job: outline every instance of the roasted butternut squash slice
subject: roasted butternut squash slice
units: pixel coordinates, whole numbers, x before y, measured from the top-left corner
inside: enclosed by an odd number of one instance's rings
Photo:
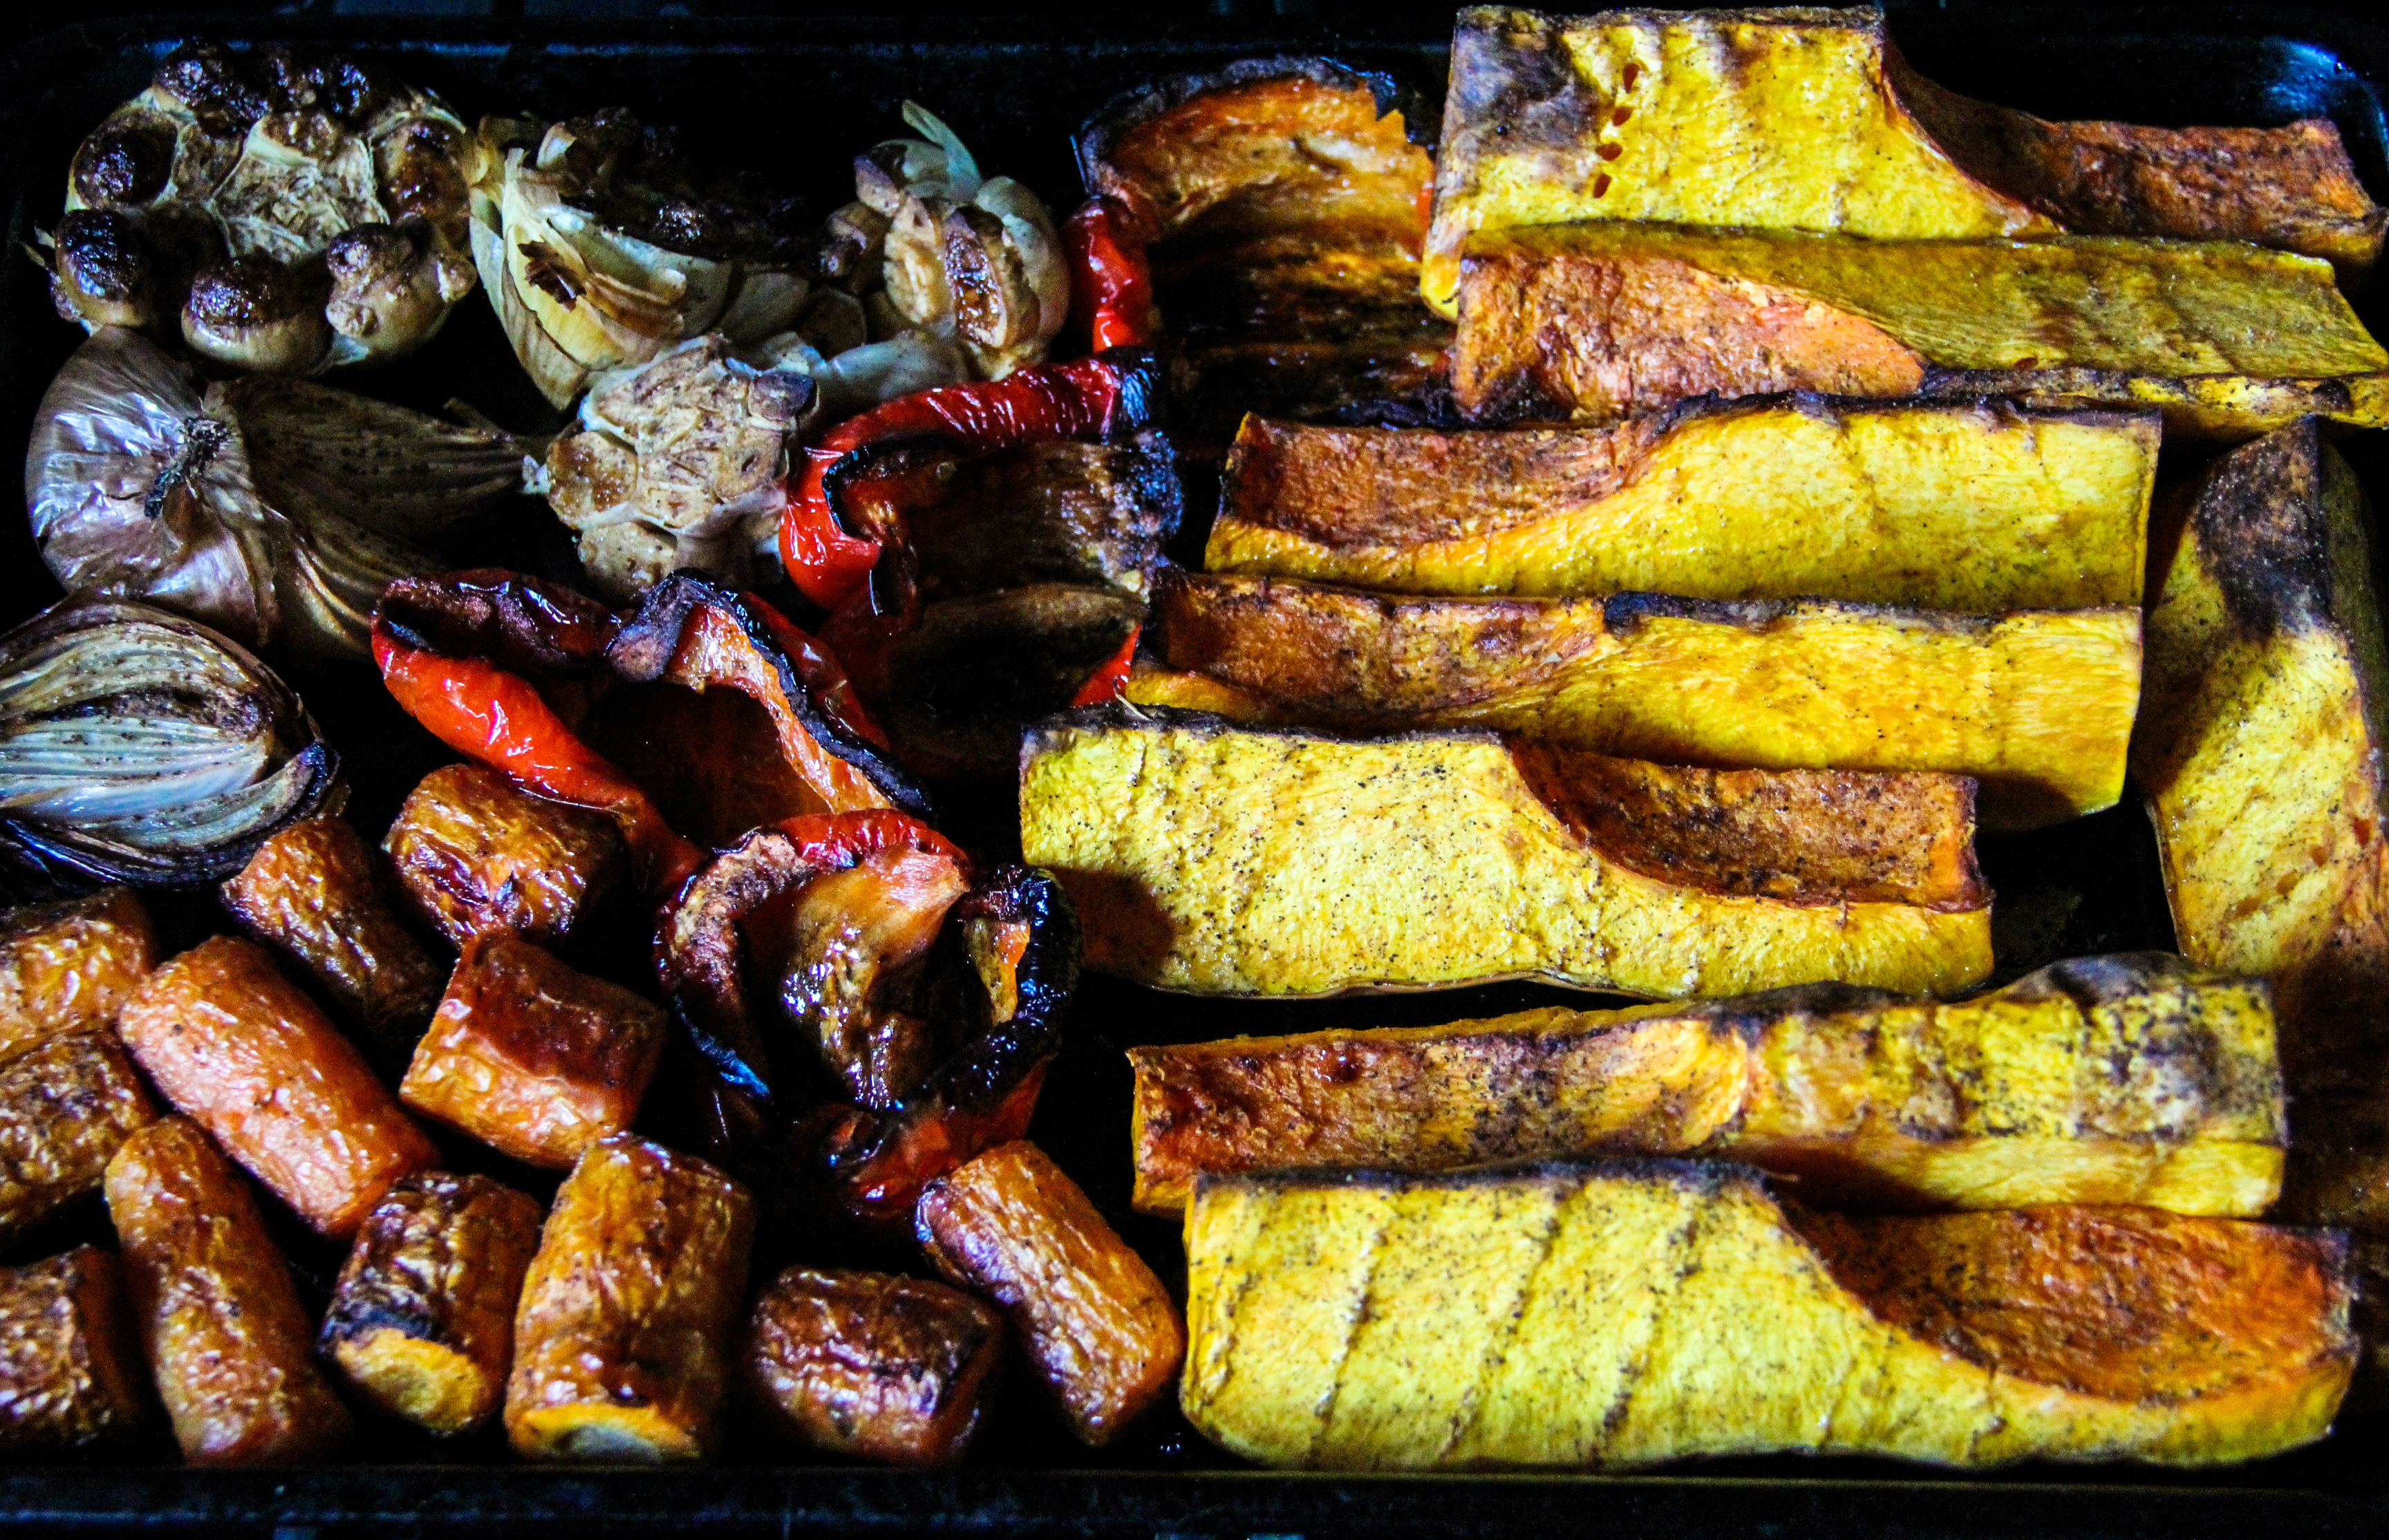
[[[2355,316],[2323,261],[2234,243],[2194,243],[2086,236],[2038,240],[1883,240],[1786,231],[1719,230],[1602,220],[1481,235],[1467,248],[1450,382],[1460,412],[1471,422],[1612,422],[1706,393],[1734,396],[1796,389],[1866,396],[2012,396],[2033,402],[2162,409],[2168,433],[2242,441],[2309,414],[2360,427],[2389,423],[2389,358]]]
[[[2140,613],[2121,607],[1985,616],[1798,600],[1720,604],[1632,592],[1597,600],[1401,598],[1287,580],[1167,572],[1156,606],[1167,664],[1233,687],[1214,708],[1237,715],[1236,699],[1261,702],[1267,718],[1362,732],[1487,726],[1555,744],[1667,762],[1790,769],[1947,771],[1980,778],[1987,825],[2020,828],[2052,822],[2111,805],[2120,797],[2140,679]]]
[[[1187,1215],[1190,1346],[1181,1401],[1194,1426],[1228,1450],[1271,1466],[1403,1469],[1529,1466],[1637,1467],[1689,1456],[1785,1451],[1867,1454],[1971,1468],[2036,1457],[2211,1464],[2265,1456],[2322,1436],[2345,1390],[2355,1358],[2346,1237],[2135,1208],[2058,1205],[1948,1215],[1850,1218],[1786,1210],[1747,1167],[1651,1160],[1509,1167],[1411,1177],[1379,1172],[1258,1174],[1203,1178]]]
[[[1814,597],[1981,612],[2139,604],[2159,425],[2154,414],[2034,412],[1987,402],[1897,403],[1796,397],[1718,404],[1706,401],[1608,427],[1463,432],[1305,426],[1247,417],[1232,453],[1205,563],[1213,571],[1290,577],[1410,593],[1577,596],[1641,591],[1719,600]]]
[[[1437,1171],[1492,1161],[1613,1152],[1722,1155],[1797,1178],[1791,1189],[1810,1203],[1902,1209],[1988,1209],[2048,1203],[2133,1203],[2191,1214],[2257,1217],[2278,1196],[2287,1132],[2268,986],[2196,972],[2169,953],[2063,961],[1964,1003],[1944,1004],[1841,986],[1807,986],[1709,1003],[1591,1012],[1554,1008],[1427,1028],[1342,1031],[1131,1050],[1137,1207],[1176,1215],[1202,1174],[1354,1165]]]
[[[1057,874],[1083,919],[1087,965],[1141,983],[1197,993],[1316,996],[1357,989],[1442,987],[1514,975],[1652,997],[1723,995],[1823,979],[1941,994],[1978,982],[1989,972],[1988,899],[1973,860],[1971,783],[1939,775],[1684,770],[1591,755],[1514,747],[1490,733],[1427,733],[1355,742],[1308,731],[1251,731],[1194,714],[1110,706],[1032,728],[1025,745],[1020,802],[1025,859]]]

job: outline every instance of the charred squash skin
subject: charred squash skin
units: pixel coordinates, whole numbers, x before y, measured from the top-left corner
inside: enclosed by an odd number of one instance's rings
[[[1076,713],[1033,731],[1023,748],[1022,849],[1058,876],[1086,920],[1089,965],[1137,982],[1189,992],[1303,996],[1382,988],[1434,988],[1524,975],[1584,988],[1667,997],[1718,996],[1830,979],[1919,993],[1954,993],[1988,974],[1988,899],[1972,859],[1972,783],[1959,778],[1820,772],[1691,772],[1581,755],[1591,788],[1614,783],[1632,795],[1591,816],[1552,806],[1514,748],[1489,734],[1428,733],[1350,741],[1310,731],[1244,729],[1194,713],[1116,706]],[[1718,827],[1756,842],[1744,856],[1709,832]]]
[[[1184,1325],[1169,1293],[1141,1257],[1119,1238],[1074,1182],[1035,1145],[1018,1139],[989,1150],[928,1185],[916,1210],[915,1229],[930,1259],[949,1279],[991,1297],[1005,1309],[1025,1348],[1083,1443],[1099,1447],[1159,1397],[1178,1370],[1185,1349]]]
[[[2320,1438],[2344,1392],[2355,1356],[2346,1237],[2135,1208],[2056,1205],[1959,1215],[1856,1219],[1788,1209],[1745,1167],[1649,1160],[1497,1167],[1420,1177],[1377,1171],[1258,1174],[1202,1179],[1187,1218],[1191,1343],[1181,1403],[1199,1432],[1235,1453],[1271,1465],[1375,1470],[1531,1466],[1629,1469],[1686,1456],[1783,1451],[1866,1454],[1972,1468],[2038,1458],[2206,1465],[2252,1458]]]
[[[610,821],[586,809],[524,794],[502,774],[480,764],[463,763],[436,769],[409,794],[383,843],[404,890],[419,913],[459,948],[483,934],[519,934],[537,943],[562,940],[624,875],[627,863],[622,839]],[[431,1005],[437,1005],[441,980],[434,976]]]
[[[1431,1028],[1363,1030],[1134,1049],[1133,1147],[1141,1211],[1178,1215],[1200,1176],[1293,1167],[1378,1166],[1416,1171],[1609,1152],[1736,1158],[1793,1177],[1805,1202],[1842,1208],[1988,1209],[2051,1203],[2137,1203],[2193,1215],[2258,1217],[2278,1196],[2287,1132],[2268,986],[2198,973],[2166,953],[2061,962],[1993,993],[1952,1005],[1836,986],[1808,986],[1699,1006],[1591,1012],[1549,1009]]]
[[[134,1056],[167,1101],[203,1126],[271,1190],[324,1234],[345,1239],[399,1177],[433,1164],[438,1152],[374,1075],[359,1052],[253,941],[220,935],[174,959],[152,975],[120,1014],[119,1028]]]
[[[131,1296],[149,1364],[186,1460],[198,1466],[302,1465],[326,1457],[349,1438],[351,1419],[314,1366],[311,1326],[279,1252],[266,1231],[245,1183],[195,1123],[178,1116],[150,1124],[127,1141],[110,1163],[106,1181],[109,1211],[122,1242]]]
[[[426,1172],[402,1179],[360,1227],[318,1339],[321,1353],[337,1366],[351,1387],[377,1407],[441,1435],[463,1434],[484,1422],[502,1403],[512,1357],[513,1320],[527,1270],[539,1242],[542,1211],[533,1199],[483,1177]]]
[[[267,839],[241,872],[223,886],[224,905],[248,932],[304,966],[382,1052],[401,1052],[438,1002],[440,970],[383,896],[384,880],[373,851],[345,821],[328,816],[290,824]]]
[[[527,1457],[553,1461],[654,1463],[705,1458],[714,1448],[755,1221],[747,1190],[704,1161],[673,1152],[627,1134],[591,1146],[558,1191],[527,1276],[515,1322],[515,1363],[506,1391],[505,1425],[515,1450]]]
[[[1284,580],[1170,571],[1164,573],[1156,606],[1168,666],[1231,687],[1236,694],[1212,708],[1242,717],[1238,700],[1260,703],[1260,719],[1372,732],[1484,726],[1561,745],[1676,764],[1961,773],[1982,781],[1985,821],[1992,828],[2036,827],[2108,806],[2120,798],[2140,677],[2140,616],[2126,607],[1982,616],[1805,600],[1721,603],[1631,592],[1595,600],[1409,598]],[[1150,700],[1131,679],[1130,699]]]
[[[978,1427],[1003,1343],[1003,1317],[977,1299],[934,1282],[884,1274],[790,1267],[763,1290],[750,1314],[742,1367],[747,1402],[766,1415],[780,1438],[798,1447],[908,1466],[951,1466],[964,1457]]]
[[[117,1256],[87,1245],[22,1266],[0,1268],[0,1451],[11,1453],[60,1452],[121,1441],[147,1424],[154,1414],[147,1372],[141,1364]]]
[[[157,944],[146,909],[131,889],[115,885],[83,897],[12,910],[0,919],[0,1058],[47,1037],[110,1025],[123,1003],[158,963]]]
[[[662,1010],[625,988],[579,973],[523,938],[491,933],[467,940],[438,1009],[398,1088],[404,1103],[529,1165],[567,1171],[591,1145],[627,1127],[634,1117],[664,1051],[667,1024]]]
[[[104,1029],[45,1039],[0,1064],[0,1241],[15,1236],[68,1203],[99,1188],[109,1162],[129,1135],[156,1117],[156,1111],[116,1036]]]

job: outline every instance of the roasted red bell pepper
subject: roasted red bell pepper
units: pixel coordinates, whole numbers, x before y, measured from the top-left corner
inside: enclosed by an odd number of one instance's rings
[[[1089,678],[1070,702],[1073,708],[1102,705],[1120,696],[1125,690],[1142,632],[1142,627],[1131,633],[1118,653],[1105,663]]]
[[[1064,233],[1074,286],[1068,335],[1086,337],[1092,352],[1115,347],[1143,347],[1154,342],[1157,327],[1153,308],[1152,282],[1145,244],[1125,207],[1117,200],[1099,197],[1083,203],[1067,222]]]

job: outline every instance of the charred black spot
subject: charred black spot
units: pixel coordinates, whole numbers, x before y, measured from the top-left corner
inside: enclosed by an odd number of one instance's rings
[[[2225,609],[2236,628],[2251,639],[2321,629],[2334,624],[2330,521],[2323,499],[2322,443],[2314,419],[2308,418],[2228,453],[2210,469],[2189,523],[2204,566],[2220,592]]]
[[[83,209],[64,215],[55,235],[57,272],[62,281],[76,293],[112,301],[133,301],[147,286],[152,268],[149,250],[139,227],[122,213]]]
[[[218,43],[199,43],[180,46],[166,57],[152,79],[154,86],[189,108],[210,135],[223,139],[239,134],[267,110],[267,99],[239,58]]]
[[[264,326],[320,309],[326,297],[313,274],[303,274],[264,256],[249,256],[208,264],[194,275],[186,312],[194,323],[219,332]]]
[[[149,204],[164,187],[172,171],[175,145],[171,125],[154,115],[140,112],[111,119],[84,140],[77,154],[72,170],[73,184],[83,202],[97,208],[131,208]]]

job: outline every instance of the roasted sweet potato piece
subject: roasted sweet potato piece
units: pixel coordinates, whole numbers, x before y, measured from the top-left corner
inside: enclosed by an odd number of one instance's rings
[[[702,1458],[713,1450],[747,1269],[754,1205],[746,1189],[707,1163],[625,1134],[592,1145],[556,1193],[523,1289],[515,1324],[515,1363],[506,1392],[505,1426],[516,1451],[547,1461],[660,1462]]]
[[[147,1358],[185,1458],[194,1464],[265,1466],[306,1463],[326,1457],[351,1432],[351,1417],[315,1367],[313,1333],[283,1258],[268,1235],[246,1184],[196,1124],[178,1116],[149,1124],[128,1139],[109,1165],[106,1187],[109,1210],[122,1244],[130,1292]]]
[[[134,891],[117,885],[83,897],[12,910],[0,919],[0,1058],[47,1037],[109,1025],[122,1004],[157,964],[156,943],[147,911]]]
[[[152,1416],[150,1390],[134,1337],[117,1256],[88,1245],[22,1266],[0,1268],[0,1450],[11,1453],[71,1449],[120,1440],[137,1429]]]
[[[1026,858],[1056,872],[1084,918],[1088,965],[1145,984],[1202,993],[1308,995],[1375,987],[1438,987],[1516,975],[1654,997],[1725,995],[1825,979],[1943,994],[1982,980],[1990,968],[1988,899],[1973,859],[1972,783],[1947,776],[1687,770],[1596,756],[1516,749],[1489,734],[1434,732],[1361,742],[1295,730],[1248,731],[1193,713],[1114,706],[1073,715],[1032,731],[1025,745],[1019,808]]]
[[[0,1065],[0,1240],[15,1235],[72,1201],[98,1189],[109,1159],[131,1133],[157,1116],[154,1108],[115,1034],[103,1029],[45,1039]]]
[[[1494,1161],[1616,1152],[1722,1155],[1794,1176],[1805,1202],[1836,1206],[1984,1209],[2047,1203],[2133,1203],[2196,1215],[2257,1217],[2278,1196],[2287,1133],[2268,986],[2199,973],[2170,954],[2148,953],[2060,962],[1990,994],[1951,1005],[1835,986],[1810,986],[1692,1006],[1587,1012],[1554,1008],[1428,1028],[1345,1031],[1134,1049],[1133,1143],[1140,1209],[1178,1215],[1200,1174],[1334,1165],[1440,1170]]]
[[[926,1186],[916,1211],[916,1233],[934,1264],[953,1282],[986,1294],[1004,1307],[1021,1341],[1083,1444],[1100,1446],[1158,1398],[1179,1368],[1185,1347],[1184,1325],[1170,1296],[1142,1258],[1118,1237],[1078,1186],[1034,1144],[1016,1139],[985,1152]]]
[[[405,890],[424,917],[461,948],[471,935],[492,931],[517,932],[538,941],[554,941],[568,935],[586,911],[626,872],[625,846],[612,821],[601,814],[519,792],[503,774],[480,765],[461,763],[433,770],[409,795],[383,842]]]
[[[747,1399],[770,1419],[777,1435],[798,1446],[904,1465],[941,1466],[960,1460],[976,1432],[1003,1342],[1003,1319],[977,1299],[933,1282],[885,1274],[790,1267],[760,1293],[749,1317],[742,1367]]]
[[[1156,608],[1169,667],[1206,675],[1265,704],[1266,719],[1369,732],[1485,726],[1558,745],[1676,764],[1951,772],[1978,778],[1990,828],[2038,827],[2111,805],[2120,798],[2140,679],[2140,614],[2129,607],[1978,615],[1803,600],[1717,603],[1636,592],[1580,600],[1385,596],[1297,581],[1166,572]]]
[[[530,1197],[480,1176],[427,1172],[402,1178],[366,1218],[356,1237],[319,1336],[319,1349],[371,1404],[437,1434],[466,1432],[482,1423],[501,1404],[512,1356],[513,1321],[526,1271],[539,1241],[542,1210]]]
[[[2389,357],[2357,320],[2321,261],[2231,243],[2149,242],[2095,235],[2037,241],[1892,241],[1781,231],[1714,230],[1600,220],[1481,235],[1470,245],[1461,281],[1462,320],[1452,354],[1451,388],[1462,415],[1472,423],[1612,422],[1709,392],[1730,397],[1795,389],[1859,396],[1999,396],[2164,412],[2168,434],[2242,441],[2310,414],[2358,427],[2389,423]]]
[[[385,898],[380,859],[344,820],[326,816],[287,825],[262,843],[245,869],[222,888],[224,904],[251,935],[277,948],[308,969],[377,1050],[403,1052],[439,1001],[441,970]]]
[[[467,938],[447,990],[398,1088],[404,1102],[529,1164],[568,1170],[590,1145],[630,1126],[664,1050],[666,1024],[662,1009],[619,986],[579,973],[517,935],[497,931]]]
[[[368,1067],[359,1051],[277,968],[265,949],[245,939],[218,935],[157,970],[120,1013],[119,1029],[141,1067],[169,1101],[199,1123],[262,1183],[325,1235],[347,1237],[398,1177],[432,1164],[438,1152]]]
[[[2060,1205],[1958,1215],[1852,1219],[1784,1209],[1747,1168],[1663,1160],[1501,1167],[1416,1177],[1377,1171],[1257,1174],[1200,1180],[1187,1223],[1191,1342],[1181,1402],[1196,1429],[1232,1451],[1271,1465],[1338,1468],[1634,1467],[1689,1456],[1790,1450],[1858,1453],[1975,1468],[2033,1457],[2208,1464],[2253,1458],[2321,1437],[2341,1400],[2356,1356],[2346,1237],[2137,1208]]]
[[[2140,603],[2159,424],[2153,414],[2033,412],[1983,402],[1877,402],[1797,398],[1702,403],[1607,427],[1463,432],[1307,426],[1247,417],[1236,439],[1205,560],[1209,570],[1297,578],[1412,593],[1578,596],[1638,591],[1719,600],[1812,597],[1987,613]]]

